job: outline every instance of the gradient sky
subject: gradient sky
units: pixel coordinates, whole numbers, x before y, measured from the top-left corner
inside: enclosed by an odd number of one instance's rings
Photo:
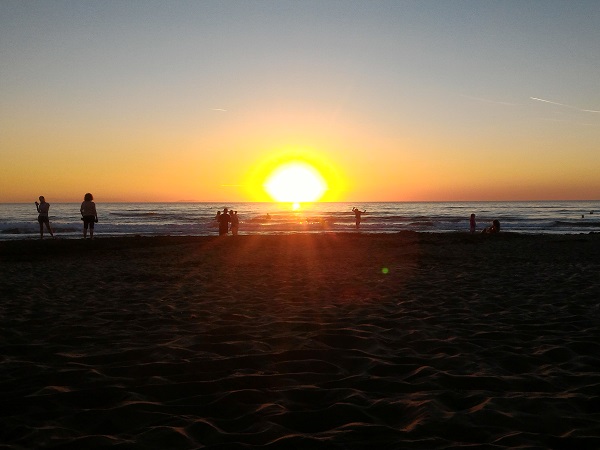
[[[403,201],[600,199],[600,1],[283,1],[14,1],[0,0],[0,202],[32,201],[44,194],[49,202],[80,201],[89,190],[97,201],[240,201],[265,200],[259,189],[265,171],[277,161],[298,157],[316,164],[330,183],[325,200],[354,201]]]

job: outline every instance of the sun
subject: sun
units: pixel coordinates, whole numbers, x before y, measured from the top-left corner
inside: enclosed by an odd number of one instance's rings
[[[268,175],[263,187],[273,200],[284,203],[292,203],[297,210],[300,203],[315,202],[321,199],[327,190],[328,186],[324,178],[316,168],[306,162],[300,161],[291,161],[280,165]]]
[[[243,182],[248,196],[253,201],[271,201],[290,204],[293,208],[298,209],[306,204],[325,201],[330,202],[337,201],[346,188],[346,181],[339,169],[326,157],[327,153],[323,151],[317,151],[309,147],[290,147],[278,149],[266,149],[262,159],[253,165],[249,166]]]

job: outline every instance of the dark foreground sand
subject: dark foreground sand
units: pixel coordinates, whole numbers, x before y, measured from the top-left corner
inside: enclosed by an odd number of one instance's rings
[[[408,233],[390,235],[332,234],[322,235],[112,239],[0,242],[0,448],[121,449],[273,449],[531,448],[600,449],[600,236],[437,235]]]

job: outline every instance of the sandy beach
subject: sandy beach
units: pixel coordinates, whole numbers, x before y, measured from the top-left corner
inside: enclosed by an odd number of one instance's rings
[[[0,449],[114,449],[363,449],[513,448],[600,449],[600,234],[560,235],[404,233],[371,235],[361,233],[265,236],[118,238],[88,240],[0,241],[0,402],[1,406]]]

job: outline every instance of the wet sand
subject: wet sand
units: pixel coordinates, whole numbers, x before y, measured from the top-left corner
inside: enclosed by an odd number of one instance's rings
[[[438,234],[404,233],[389,235],[339,234],[272,236],[119,238],[0,242],[0,449],[115,449],[329,449],[541,448],[600,449],[600,234],[558,236]]]

